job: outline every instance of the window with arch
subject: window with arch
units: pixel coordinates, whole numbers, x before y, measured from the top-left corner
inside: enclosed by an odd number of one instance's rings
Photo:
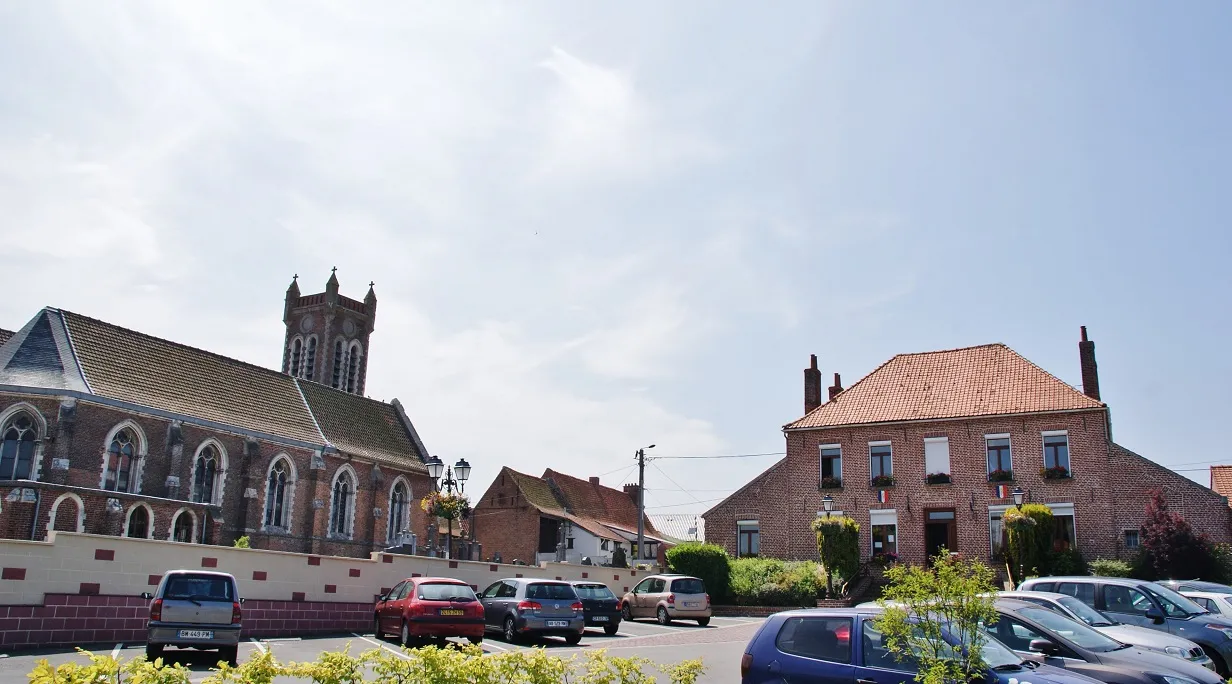
[[[345,391],[349,393],[355,393],[358,376],[358,371],[362,358],[362,347],[357,343],[353,343],[348,351],[346,369],[346,382]]]
[[[108,447],[103,482],[103,489],[112,491],[125,492],[133,491],[132,483],[137,455],[137,441],[131,429],[126,427],[118,431],[112,439]]]
[[[330,527],[330,534],[334,536],[349,536],[350,532],[354,503],[355,483],[351,474],[348,470],[341,470],[335,479],[331,504]]]
[[[344,342],[340,339],[335,342],[332,375],[332,387],[337,389],[341,388],[343,379],[343,368],[345,364],[345,357]]]
[[[396,540],[403,530],[407,529],[408,517],[408,501],[409,495],[405,482],[399,481],[394,484],[390,498],[389,511],[388,538],[392,541]]]
[[[310,381],[314,380],[315,374],[315,367],[317,347],[317,338],[313,336],[308,338],[305,348],[302,377]]]
[[[10,418],[3,427],[0,449],[0,479],[30,479],[32,470],[37,440],[37,427],[33,419],[26,412],[19,412]]]
[[[283,528],[288,527],[289,517],[287,502],[288,487],[290,483],[290,469],[286,458],[279,458],[271,467],[268,478],[265,514],[265,526]]]
[[[151,523],[148,509],[145,506],[137,505],[130,510],[126,536],[133,538],[149,539],[149,532]]]
[[[193,535],[194,522],[192,514],[187,511],[181,511],[176,517],[173,523],[172,534],[172,541],[191,543]]]
[[[202,449],[196,459],[194,466],[192,501],[200,503],[214,503],[220,469],[220,459],[218,451],[212,444]]]
[[[289,370],[289,374],[293,376],[299,376],[300,373],[301,359],[303,348],[301,339],[297,337],[292,342]]]

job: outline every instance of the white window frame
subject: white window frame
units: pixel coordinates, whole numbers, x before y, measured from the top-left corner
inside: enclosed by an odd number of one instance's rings
[[[1014,450],[1013,441],[1010,433],[997,433],[995,434],[984,434],[985,448],[985,459],[986,475],[990,475],[992,470],[988,469],[988,442],[991,440],[997,440],[1004,439],[1009,441],[1009,472],[1014,473],[1015,480],[1018,474],[1014,472]]]
[[[897,550],[898,524],[898,518],[896,509],[871,509],[869,512],[870,517],[869,528],[869,547],[870,551],[869,558],[873,557],[878,551],[873,547],[874,543],[872,531],[873,526],[880,526],[893,525],[895,529],[894,533],[895,539],[895,547]]]
[[[218,455],[215,473],[215,481],[211,491],[211,501],[201,502],[212,505],[221,505],[223,501],[223,489],[225,485],[225,475],[227,467],[227,452],[222,443],[217,438],[208,438],[199,445],[193,457],[191,464],[188,498],[192,499],[195,494],[197,471],[197,463],[206,448],[213,447]]]
[[[138,502],[130,506],[126,514],[121,536],[129,539],[129,533],[131,518],[137,509],[144,509],[147,516],[147,527],[145,537],[130,537],[140,539],[154,539],[154,534],[155,520],[152,508],[144,502]]]
[[[291,533],[293,522],[293,510],[294,496],[298,479],[297,469],[294,460],[284,452],[280,452],[271,459],[264,476],[264,484],[265,494],[260,510],[261,530],[268,531]],[[270,481],[270,475],[276,464],[283,459],[287,464],[287,478],[284,492],[283,515],[283,525],[266,524],[266,512],[271,494]]]
[[[353,468],[348,464],[343,464],[338,468],[330,484],[330,504],[329,509],[328,536],[332,538],[353,539],[356,503],[359,480]],[[343,513],[345,528],[342,533],[335,532],[333,525],[336,501],[336,487],[340,479],[345,476],[349,478],[350,492],[345,504],[346,508]]]
[[[1004,527],[1004,515],[1007,510],[1016,506],[1012,505],[990,505],[988,508],[988,514],[987,518],[988,526],[988,537],[990,544],[990,549],[989,553],[990,559],[993,555],[996,544],[1000,542],[999,538],[994,543],[992,523],[993,515],[1001,515],[1002,524]]]
[[[395,490],[398,484],[402,484],[406,492],[406,499],[403,503],[405,520],[404,522],[408,530],[412,529],[412,521],[411,504],[413,500],[412,489],[409,480],[404,476],[398,475],[391,484],[388,493],[389,510],[387,517],[387,524],[392,519],[394,504],[393,498]],[[391,543],[397,540],[397,534],[400,530],[387,529],[387,537]]]
[[[950,456],[949,441],[948,437],[936,437],[924,438],[925,462],[925,475],[934,474],[928,466],[928,445],[944,443],[946,447],[946,452],[945,457],[946,463],[946,467],[944,471],[937,471],[948,475],[952,475],[952,466]]]
[[[130,464],[130,470],[131,488],[125,493],[136,494],[141,494],[142,475],[147,455],[148,441],[144,432],[140,425],[131,419],[125,419],[116,425],[108,432],[103,444],[102,467],[100,475],[99,489],[107,491],[119,491],[117,490],[105,490],[106,477],[110,464],[110,448],[112,442],[122,430],[129,429],[133,433],[136,444],[136,452],[134,456],[134,462]]]
[[[1048,467],[1046,461],[1045,440],[1049,437],[1065,436],[1066,440],[1067,463],[1066,466],[1071,478],[1074,474],[1072,462],[1072,452],[1068,436],[1068,430],[1052,430],[1050,431],[1042,431],[1040,436],[1041,442],[1041,457],[1042,467],[1046,469]]]
[[[1073,549],[1080,549],[1077,523],[1076,508],[1072,502],[1065,502],[1063,503],[1047,503],[1045,504],[1053,514],[1054,518],[1063,515],[1067,515],[1071,517],[1073,521],[1074,532]]]
[[[871,481],[873,477],[871,464],[872,454],[872,449],[876,447],[889,447],[890,451],[890,468],[889,473],[881,473],[894,478],[894,452],[891,440],[882,440],[880,441],[872,441],[868,442],[868,450],[867,454],[868,458],[868,463],[870,470],[869,480]]]
[[[189,541],[188,543],[198,543],[199,539],[198,534],[198,519],[196,513],[191,509],[187,507],[180,507],[170,518],[167,540],[174,541],[175,526],[177,521],[181,515],[186,513],[190,516],[192,523]]]
[[[843,457],[841,444],[824,444],[818,445],[819,471],[819,484],[824,475],[824,459],[821,451],[829,449],[836,449],[840,452],[837,457],[838,463],[838,480],[843,481]]]
[[[32,459],[29,480],[34,481],[40,481],[42,459],[45,444],[48,433],[46,419],[42,412],[32,405],[24,401],[19,401],[0,412],[0,443],[2,443],[3,431],[10,421],[19,413],[26,413],[35,426],[35,447]]]

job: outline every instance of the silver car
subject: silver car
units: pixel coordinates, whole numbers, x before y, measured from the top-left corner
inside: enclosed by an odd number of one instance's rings
[[[566,582],[516,578],[497,581],[485,589],[480,596],[484,612],[486,630],[499,631],[510,644],[530,636],[562,636],[570,646],[579,644],[585,629],[584,606],[573,586]]]
[[[241,629],[242,603],[235,578],[228,573],[191,570],[173,570],[164,574],[155,592],[143,592],[141,597],[150,600],[146,650],[147,658],[152,661],[162,656],[166,646],[200,649],[217,649],[221,659],[236,666]]]
[[[1048,592],[1018,591],[1005,591],[998,594],[999,598],[1010,598],[1038,605],[1053,610],[1070,618],[1084,623],[1095,630],[1117,641],[1146,650],[1167,654],[1202,666],[1213,671],[1215,667],[1213,661],[1207,656],[1199,645],[1186,639],[1166,633],[1131,625],[1119,624],[1071,595]]]

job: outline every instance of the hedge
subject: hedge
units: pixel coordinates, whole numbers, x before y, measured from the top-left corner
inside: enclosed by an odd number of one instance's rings
[[[348,684],[365,681],[367,674],[376,674],[376,681],[409,684],[413,682],[471,682],[487,684],[641,684],[654,679],[643,671],[652,665],[664,673],[672,684],[694,684],[705,670],[701,660],[687,660],[674,665],[657,665],[642,657],[608,657],[605,650],[589,651],[580,662],[576,656],[567,659],[549,655],[542,649],[510,651],[484,656],[480,647],[404,649],[399,653],[382,648],[373,649],[352,657],[349,647],[341,652],[322,652],[315,661],[306,663],[279,663],[270,649],[255,654],[237,668],[223,662],[204,680],[204,684],[271,684],[275,678],[322,684]],[[27,677],[32,684],[190,684],[192,672],[180,664],[165,665],[162,658],[150,663],[143,655],[124,663],[108,655],[97,655],[78,649],[90,659],[89,665],[71,662],[53,666],[44,658]]]
[[[666,557],[670,570],[701,579],[714,603],[723,600],[729,595],[730,571],[731,560],[724,548],[716,545],[697,542],[690,542],[675,546],[667,551]]]
[[[1096,559],[1091,561],[1088,565],[1089,570],[1092,575],[1106,577],[1131,577],[1133,573],[1133,568],[1130,563],[1122,560],[1110,559]]]
[[[809,561],[789,562],[775,559],[755,558],[740,558],[731,562],[731,582],[730,593],[732,602],[737,605],[754,606],[815,607],[818,596],[824,584],[824,573],[818,563]]]

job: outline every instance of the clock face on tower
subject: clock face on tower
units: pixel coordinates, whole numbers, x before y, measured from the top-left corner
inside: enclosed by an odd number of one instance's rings
[[[352,336],[356,333],[356,328],[355,324],[352,320],[348,319],[343,322],[343,332],[348,336]]]
[[[311,314],[307,314],[301,319],[300,326],[301,332],[307,333],[311,331],[315,323],[314,318]]]

